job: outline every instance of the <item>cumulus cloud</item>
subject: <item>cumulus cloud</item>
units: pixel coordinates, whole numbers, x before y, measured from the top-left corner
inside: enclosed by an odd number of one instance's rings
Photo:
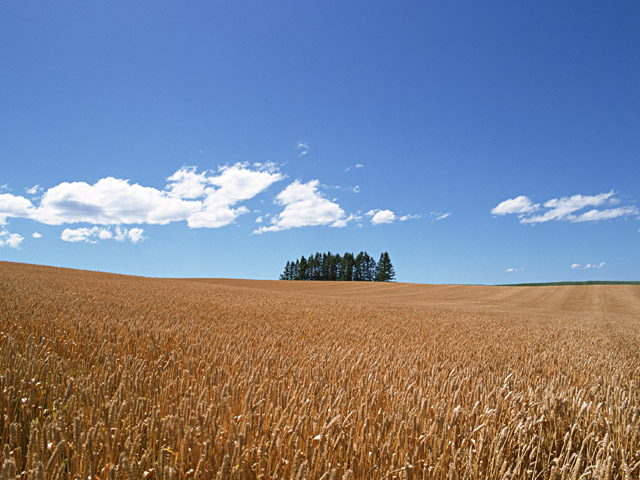
[[[632,205],[612,208],[608,208],[620,203],[620,199],[614,197],[615,192],[611,191],[594,195],[575,195],[568,197],[554,198],[545,202],[542,206],[535,204],[526,196],[521,196],[506,200],[501,203],[491,210],[492,214],[496,215],[517,214],[522,224],[533,224],[551,221],[591,222],[640,214],[637,208]]]
[[[309,153],[310,149],[308,142],[303,142],[299,141],[296,145],[296,149],[299,151],[298,156],[301,157],[306,155]]]
[[[333,227],[343,227],[355,217],[351,216],[347,217],[343,209],[336,203],[328,199],[318,190],[319,180],[313,180],[303,184],[297,179],[276,196],[276,203],[285,207],[283,211],[271,219],[271,225],[261,227],[253,233],[261,233],[285,230],[296,227],[327,225]]]
[[[135,244],[142,242],[144,240],[143,229],[135,227],[129,229],[117,227],[112,231],[110,227],[101,227],[96,226],[89,228],[85,227],[73,229],[67,228],[63,231],[60,238],[64,241],[69,242],[97,243],[101,240],[113,239],[119,242],[123,242],[127,240]]]
[[[371,210],[365,213],[365,215],[371,217],[370,221],[374,225],[390,223],[393,223],[397,218],[393,211],[386,209],[383,210],[377,209],[375,210]]]
[[[583,266],[580,266],[582,265],[576,263],[572,264],[570,268],[573,269],[584,269],[582,270],[591,269],[600,269],[605,267],[606,263],[607,262],[601,262],[598,264],[591,264],[589,263]]]
[[[30,195],[36,195],[41,189],[41,187],[37,184],[29,188],[25,189],[26,193]]]
[[[183,167],[167,178],[167,187],[163,190],[132,183],[128,180],[111,177],[102,178],[93,184],[82,182],[63,182],[45,191],[37,206],[24,197],[0,193],[0,223],[4,224],[9,217],[28,218],[45,224],[56,225],[79,223],[88,223],[96,225],[157,224],[163,225],[172,222],[186,220],[190,228],[218,228],[229,224],[248,209],[238,203],[251,199],[284,177],[277,170],[273,164],[237,164],[222,167],[215,171],[198,172],[195,167]]]
[[[117,226],[114,238],[117,241],[122,241],[129,240],[131,243],[136,244],[140,243],[145,240],[145,237],[143,236],[144,230],[136,227],[128,229],[121,229]]]
[[[33,238],[38,239],[42,237],[42,234],[38,233],[39,232],[34,232],[32,235]]]
[[[16,233],[11,233],[5,229],[1,229],[0,232],[0,247],[6,246],[10,248],[18,249],[24,238],[20,235]]]
[[[30,200],[20,196],[16,196],[12,194],[5,193],[0,195],[0,225],[5,225],[7,217],[18,217],[29,218],[34,213],[35,209]]]

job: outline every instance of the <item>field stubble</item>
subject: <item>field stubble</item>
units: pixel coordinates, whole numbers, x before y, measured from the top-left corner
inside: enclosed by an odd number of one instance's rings
[[[561,478],[584,479],[637,478],[640,468],[640,286],[542,287],[454,287],[301,284],[286,282],[197,281],[139,278],[1,262],[0,271],[0,443],[3,447],[2,479],[14,478],[281,479]]]

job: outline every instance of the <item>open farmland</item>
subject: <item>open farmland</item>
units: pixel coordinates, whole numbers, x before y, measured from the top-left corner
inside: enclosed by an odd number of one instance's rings
[[[494,287],[256,281],[151,279],[0,262],[0,444],[4,446],[2,478],[259,479],[583,478],[587,479],[638,478],[640,467],[640,286]]]

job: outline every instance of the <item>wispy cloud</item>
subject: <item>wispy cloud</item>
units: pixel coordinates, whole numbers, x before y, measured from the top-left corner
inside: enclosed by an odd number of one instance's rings
[[[284,210],[272,218],[270,226],[262,226],[253,233],[261,233],[285,230],[300,227],[326,225],[333,227],[343,227],[356,217],[351,215],[347,217],[340,205],[328,199],[318,190],[319,180],[313,180],[303,184],[297,179],[276,196],[276,204],[284,206]]]
[[[614,207],[622,201],[615,197],[615,192],[611,191],[594,195],[575,195],[568,197],[554,198],[547,201],[541,205],[533,202],[527,197],[523,195],[503,201],[491,210],[491,214],[499,216],[510,214],[516,214],[522,224],[533,224],[551,221],[586,222],[592,222],[603,220],[635,215],[640,215],[640,211],[633,205]]]
[[[296,148],[298,151],[298,156],[301,157],[307,155],[310,151],[310,147],[308,142],[304,142],[300,141],[296,143]]]
[[[517,197],[503,201],[491,210],[492,215],[520,214],[524,214],[534,212],[539,208],[539,204],[533,204],[528,197],[522,195]]]
[[[90,228],[85,227],[74,229],[66,228],[62,233],[60,238],[64,241],[73,243],[82,242],[95,244],[102,240],[114,239],[119,242],[129,241],[135,244],[141,243],[145,238],[143,229],[139,228],[131,228],[129,229],[117,227],[112,231],[110,227],[101,227],[95,226]]]
[[[398,215],[394,212],[388,209],[373,209],[368,211],[363,215],[370,217],[371,224],[375,225],[388,224],[393,223],[397,221],[402,222],[422,218],[422,215],[418,214],[412,214]]]
[[[600,269],[605,267],[606,266],[606,262],[601,262],[598,264],[591,264],[589,263],[583,266],[580,264],[575,263],[570,266],[571,269],[580,269],[584,270],[591,269]]]
[[[18,249],[20,245],[24,239],[20,234],[15,233],[11,233],[4,228],[0,230],[0,247],[6,246],[10,248]]]
[[[25,189],[25,192],[30,195],[36,195],[41,189],[41,187],[37,184],[29,188]]]
[[[518,268],[508,268],[504,271],[506,272],[511,273],[522,271],[525,269],[521,267],[516,267]]]
[[[451,212],[447,212],[443,213],[435,211],[430,213],[432,214],[431,215],[435,221],[438,221],[443,220],[451,216],[452,214]]]
[[[355,165],[345,168],[345,172],[349,172],[350,170],[355,169],[363,168],[364,166],[363,164],[357,163]]]

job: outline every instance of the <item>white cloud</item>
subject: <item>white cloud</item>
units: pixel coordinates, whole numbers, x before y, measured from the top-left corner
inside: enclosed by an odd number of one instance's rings
[[[349,172],[351,170],[355,168],[363,168],[364,166],[363,164],[357,163],[353,166],[350,166],[345,169],[345,172]]]
[[[352,189],[351,189],[353,193],[360,193],[360,188],[357,184],[356,186],[352,187]]]
[[[591,269],[600,269],[605,267],[606,263],[607,262],[601,262],[598,264],[587,264],[583,267],[579,264],[575,263],[571,265],[570,269],[584,269],[582,270]]]
[[[271,184],[284,178],[275,168],[273,164],[255,164],[250,167],[246,164],[237,164],[219,168],[217,172],[197,172],[195,167],[183,167],[166,179],[168,183],[165,190],[142,186],[128,180],[106,177],[91,185],[85,182],[63,182],[45,191],[37,206],[24,197],[0,193],[0,223],[5,223],[8,217],[28,218],[45,224],[56,225],[79,223],[90,223],[95,225],[160,224],[186,220],[190,228],[216,228],[230,224],[241,214],[247,211],[245,206],[235,206],[240,202],[250,199],[268,188]]]
[[[79,242],[98,243],[90,238],[96,235],[99,229],[98,227],[94,227],[91,229],[82,227],[84,228],[71,229],[67,228],[62,232],[60,237],[63,241],[70,242]]]
[[[38,233],[39,232],[34,232],[32,235],[33,238],[38,239],[42,237],[42,234]]]
[[[387,209],[383,210],[375,209],[377,210],[370,210],[364,214],[371,217],[371,223],[374,225],[390,223],[393,223],[397,218],[393,211]]]
[[[639,213],[635,206],[628,206],[619,208],[599,210],[593,209],[569,219],[573,222],[596,221],[616,218],[624,216],[634,215]]]
[[[124,229],[120,230],[120,228],[116,226],[116,235],[115,237],[116,241],[124,241],[128,239],[130,241],[134,244],[140,243],[147,238],[143,236],[144,230],[136,227],[128,229]]]
[[[255,220],[255,223],[261,223],[263,222],[263,218],[262,216],[258,216]]]
[[[574,195],[570,197],[553,198],[545,202],[541,208],[539,204],[534,204],[525,196],[521,196],[502,202],[490,212],[495,215],[518,214],[521,223],[526,224],[544,223],[550,221],[591,222],[640,214],[637,208],[631,205],[614,208],[601,208],[603,207],[616,205],[620,203],[620,199],[614,197],[615,192],[611,191],[594,195]],[[601,207],[591,209],[587,211],[579,212],[589,207]],[[544,209],[544,212],[537,214],[532,213]]]
[[[421,218],[421,215],[417,214],[409,214],[398,217],[400,218],[397,219],[402,222],[409,220],[417,219]]]
[[[538,209],[539,205],[533,204],[528,197],[522,195],[517,197],[503,201],[491,210],[492,215],[518,214],[530,213]]]
[[[525,269],[523,268],[520,267],[516,268],[508,268],[504,271],[510,273],[522,271]]]
[[[336,203],[324,197],[317,189],[320,180],[313,180],[303,184],[297,179],[276,196],[276,203],[285,207],[281,213],[271,219],[271,225],[261,227],[253,232],[260,233],[284,230],[296,227],[327,225],[334,227],[344,227],[353,216],[346,217],[344,210]]]
[[[172,175],[167,178],[168,183],[167,188],[171,196],[182,199],[195,199],[204,196],[206,191],[205,189],[208,183],[206,172],[197,173],[195,166],[188,166],[181,168]]]
[[[606,263],[607,262],[602,262],[598,264],[589,264],[585,265],[584,269],[599,269],[605,267]]]
[[[11,217],[20,217],[29,218],[33,213],[35,209],[31,201],[23,197],[5,193],[0,195],[0,225],[6,224],[6,218]]]
[[[10,248],[18,249],[24,238],[20,235],[16,233],[11,233],[5,229],[1,229],[0,232],[0,247],[6,246]]]
[[[41,189],[41,187],[37,184],[29,188],[25,189],[26,193],[32,195],[36,195]]]
[[[209,183],[213,186],[206,189],[206,196],[202,203],[201,210],[188,216],[188,225],[192,228],[216,228],[230,224],[241,214],[249,212],[246,207],[230,208],[241,201],[251,199],[269,187],[273,183],[283,179],[283,175],[275,171],[273,165],[260,166],[258,170],[252,170],[241,164],[237,164],[231,167],[226,167],[220,170],[220,174],[209,178]]]
[[[308,142],[303,142],[299,141],[296,145],[296,149],[299,151],[298,156],[301,157],[308,154],[310,150],[310,148]]]
[[[56,225],[81,222],[103,225],[129,224],[134,223],[165,224],[174,221],[183,220],[196,212],[199,207],[198,202],[188,202],[151,187],[144,187],[138,184],[131,184],[126,180],[107,177],[100,180],[93,185],[82,182],[64,182],[50,189],[45,192],[37,209],[30,217],[42,223]]]
[[[437,221],[445,219],[451,216],[451,212],[447,212],[436,216],[435,220]]]
[[[135,227],[128,229],[116,226],[113,233],[109,227],[101,227],[95,226],[90,228],[85,227],[74,229],[66,228],[62,233],[60,238],[64,241],[69,242],[74,242],[97,243],[101,240],[113,239],[119,242],[128,240],[135,244],[142,242],[145,239],[143,235],[143,229]]]

